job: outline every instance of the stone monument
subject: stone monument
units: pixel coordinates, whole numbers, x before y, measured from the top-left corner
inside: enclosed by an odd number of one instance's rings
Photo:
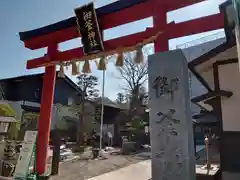
[[[181,50],[176,50],[172,51],[164,52],[149,56],[148,66],[149,70],[149,92],[150,122],[151,143],[152,151],[152,180],[192,180],[196,179],[195,170],[194,142],[190,105],[189,85],[188,76],[188,68],[187,61]]]

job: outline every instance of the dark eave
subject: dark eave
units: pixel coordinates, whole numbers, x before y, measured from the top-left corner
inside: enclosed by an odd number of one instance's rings
[[[44,75],[44,73],[39,73],[41,74],[33,74],[16,77],[3,79],[0,79],[0,81],[4,82],[9,81],[13,81],[22,80],[30,78],[39,78],[37,77],[42,78]],[[64,76],[66,77],[62,79],[67,82],[67,84],[77,91],[78,93],[82,94],[82,90],[67,76]],[[56,72],[57,74],[59,73],[57,72]]]
[[[218,120],[213,112],[202,112],[196,115],[192,116],[193,120],[193,123],[197,125],[202,125],[207,124],[205,125],[215,124],[219,122],[219,120]]]
[[[74,17],[72,17],[65,20],[49,25],[44,27],[29,31],[21,32],[19,33],[21,41],[29,40],[33,38],[34,38],[45,35],[64,29],[77,25],[76,22],[76,18]],[[120,11],[126,8],[128,8],[141,3],[145,2],[147,0],[121,0],[116,2],[115,2],[97,9],[96,10],[97,16],[99,17],[116,12]],[[122,18],[126,18],[128,17],[124,17]]]
[[[220,66],[221,65],[225,65],[234,63],[238,63],[238,59],[236,58],[232,58],[234,59],[228,59],[220,61],[217,61],[215,64],[215,65]]]
[[[221,90],[219,91],[215,91],[209,92],[199,96],[193,98],[190,100],[194,103],[197,103],[202,101],[206,101],[210,99],[212,99],[218,96],[225,97],[229,98],[230,97],[234,94],[233,93],[229,91]]]
[[[77,85],[77,84],[72,81],[68,76],[65,76],[65,78],[63,78],[67,83],[79,93],[82,95],[83,95],[83,93],[80,87],[78,86]]]
[[[33,112],[38,113],[40,112],[40,107],[37,107],[25,105],[21,105],[21,108],[25,111]]]
[[[221,4],[220,4],[219,8],[222,9],[226,7],[227,6],[232,4],[232,0],[227,0],[227,1]]]
[[[203,77],[196,71],[194,67],[189,64],[188,65],[189,70],[195,75],[195,76],[199,81],[209,92],[213,91]]]
[[[3,79],[0,79],[0,81],[12,81],[23,80],[29,78],[35,78],[45,75],[42,73],[40,74],[32,74],[20,76],[7,78]]]

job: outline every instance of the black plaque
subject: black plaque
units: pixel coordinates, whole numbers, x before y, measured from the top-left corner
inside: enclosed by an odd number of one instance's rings
[[[93,2],[79,8],[75,9],[75,12],[77,20],[78,29],[82,37],[82,42],[84,50],[84,53],[88,55],[100,52],[104,50],[103,43],[100,30],[99,27],[98,20],[96,14],[96,13]]]
[[[101,120],[101,106],[97,106],[95,110],[95,120],[100,122]]]

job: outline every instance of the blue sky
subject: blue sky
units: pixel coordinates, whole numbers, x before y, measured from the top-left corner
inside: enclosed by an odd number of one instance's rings
[[[85,0],[50,0],[0,0],[0,60],[1,64],[0,69],[0,79],[34,73],[43,72],[43,69],[26,70],[26,61],[31,58],[42,56],[47,51],[44,49],[33,51],[24,48],[24,44],[19,39],[18,32],[34,29],[53,23],[60,21],[69,17],[74,16],[74,9],[91,1]],[[219,12],[218,5],[225,0],[209,0],[191,7],[189,7],[168,13],[168,21],[174,20],[177,22],[185,21],[191,19],[216,13]],[[147,18],[142,21],[109,30],[103,35],[105,35],[104,39],[109,39],[137,32],[138,31],[142,31],[147,27],[152,26],[152,18]],[[113,74],[117,76],[117,72],[114,66],[114,63],[109,63],[106,75],[106,96],[108,96],[112,99],[115,99],[117,92],[121,91],[119,84],[119,80],[114,79]],[[170,47],[173,48],[180,44],[205,36],[209,34],[216,33],[216,31],[214,32],[206,33],[198,35],[175,39],[170,41]],[[80,45],[79,39],[76,39],[71,41],[60,44],[60,50],[70,49]],[[115,1],[112,0],[94,0],[96,7],[102,6]],[[101,83],[101,72],[97,70],[94,63],[92,63],[92,70],[93,75],[98,76]],[[67,72],[72,79],[75,80],[75,78],[71,76],[69,72]]]

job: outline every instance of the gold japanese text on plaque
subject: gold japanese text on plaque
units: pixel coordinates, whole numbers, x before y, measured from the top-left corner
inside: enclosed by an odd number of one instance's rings
[[[103,45],[101,34],[96,14],[93,3],[90,3],[90,4],[83,6],[79,8],[75,9],[75,13],[77,18],[78,29],[82,37],[82,41],[84,50],[84,53],[88,55],[88,54],[92,54],[100,52],[104,50]]]

